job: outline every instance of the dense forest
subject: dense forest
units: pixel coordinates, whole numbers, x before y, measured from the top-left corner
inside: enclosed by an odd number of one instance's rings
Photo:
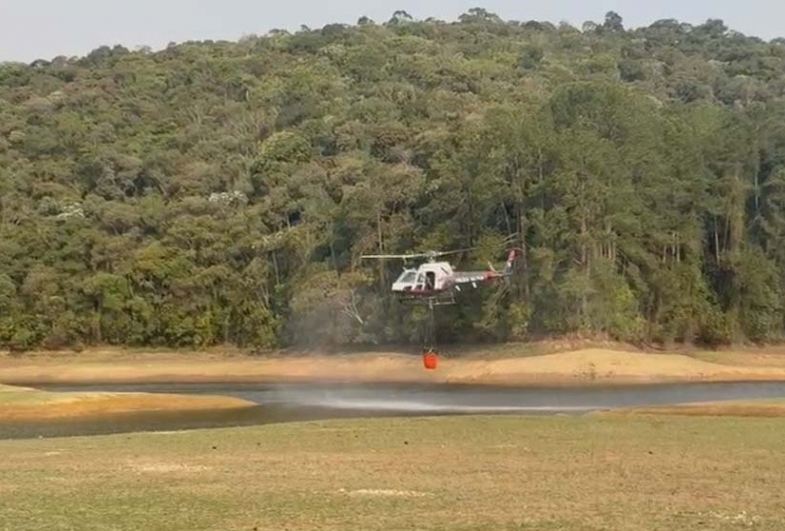
[[[511,284],[467,292],[456,306],[439,311],[439,333],[443,341],[500,341],[575,334],[626,341],[726,343],[778,341],[785,331],[785,40],[766,41],[734,32],[717,19],[695,26],[668,19],[631,31],[616,12],[577,28],[564,23],[506,21],[478,7],[453,22],[414,19],[401,10],[384,23],[362,18],[355,24],[245,37],[238,42],[186,42],[158,51],[103,47],[83,57],[0,64],[0,347],[16,350],[111,345],[190,347],[230,344],[259,349],[308,344],[334,345],[418,342],[424,312],[401,305],[387,294],[401,262],[364,263],[361,254],[473,248],[454,263],[465,268],[501,261],[510,246],[525,250]]]

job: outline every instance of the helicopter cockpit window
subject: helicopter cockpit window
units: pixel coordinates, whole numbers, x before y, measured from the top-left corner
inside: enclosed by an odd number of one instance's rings
[[[416,273],[413,271],[407,271],[402,274],[399,278],[397,282],[402,283],[409,284],[413,284],[416,278]]]

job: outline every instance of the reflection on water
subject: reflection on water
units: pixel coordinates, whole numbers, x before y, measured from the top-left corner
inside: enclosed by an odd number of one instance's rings
[[[323,408],[314,408],[275,406],[254,406],[254,407],[213,411],[180,411],[124,412],[98,418],[89,418],[34,421],[35,422],[0,421],[0,439],[20,439],[100,435],[120,433],[174,431],[213,428],[251,426],[274,423],[343,418],[394,416],[401,416],[401,414],[358,410],[331,410]]]
[[[34,422],[0,422],[0,439],[89,435],[146,431],[163,431],[255,425],[270,423],[354,417],[479,414],[574,414],[620,407],[663,405],[697,402],[785,397],[785,382],[770,383],[675,384],[651,386],[570,388],[507,388],[437,385],[382,385],[254,384],[144,384],[120,385],[44,386],[49,391],[92,391],[166,393],[234,396],[253,402],[255,407],[216,411],[123,413],[99,419],[53,420]]]

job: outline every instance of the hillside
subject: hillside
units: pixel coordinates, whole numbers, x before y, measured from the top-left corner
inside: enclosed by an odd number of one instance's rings
[[[510,245],[526,250],[512,289],[467,293],[459,306],[440,313],[440,335],[446,341],[499,341],[576,333],[628,341],[723,343],[778,340],[783,334],[782,282],[785,264],[785,41],[766,42],[734,32],[715,20],[696,27],[670,20],[628,31],[616,13],[580,29],[543,22],[507,22],[477,8],[456,22],[416,21],[401,11],[382,24],[363,18],[354,26],[335,25],[226,42],[182,43],[158,52],[102,47],[85,57],[0,65],[0,346],[17,350],[98,344],[200,348],[221,343],[260,348],[300,344],[376,343],[418,341],[422,314],[400,307],[384,293],[401,264],[360,264],[361,253],[475,247],[459,260],[464,267],[501,260]]]

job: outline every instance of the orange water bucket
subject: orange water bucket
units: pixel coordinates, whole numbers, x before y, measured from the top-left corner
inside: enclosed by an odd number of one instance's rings
[[[436,370],[438,366],[438,354],[431,352],[423,354],[423,364],[426,370]]]

